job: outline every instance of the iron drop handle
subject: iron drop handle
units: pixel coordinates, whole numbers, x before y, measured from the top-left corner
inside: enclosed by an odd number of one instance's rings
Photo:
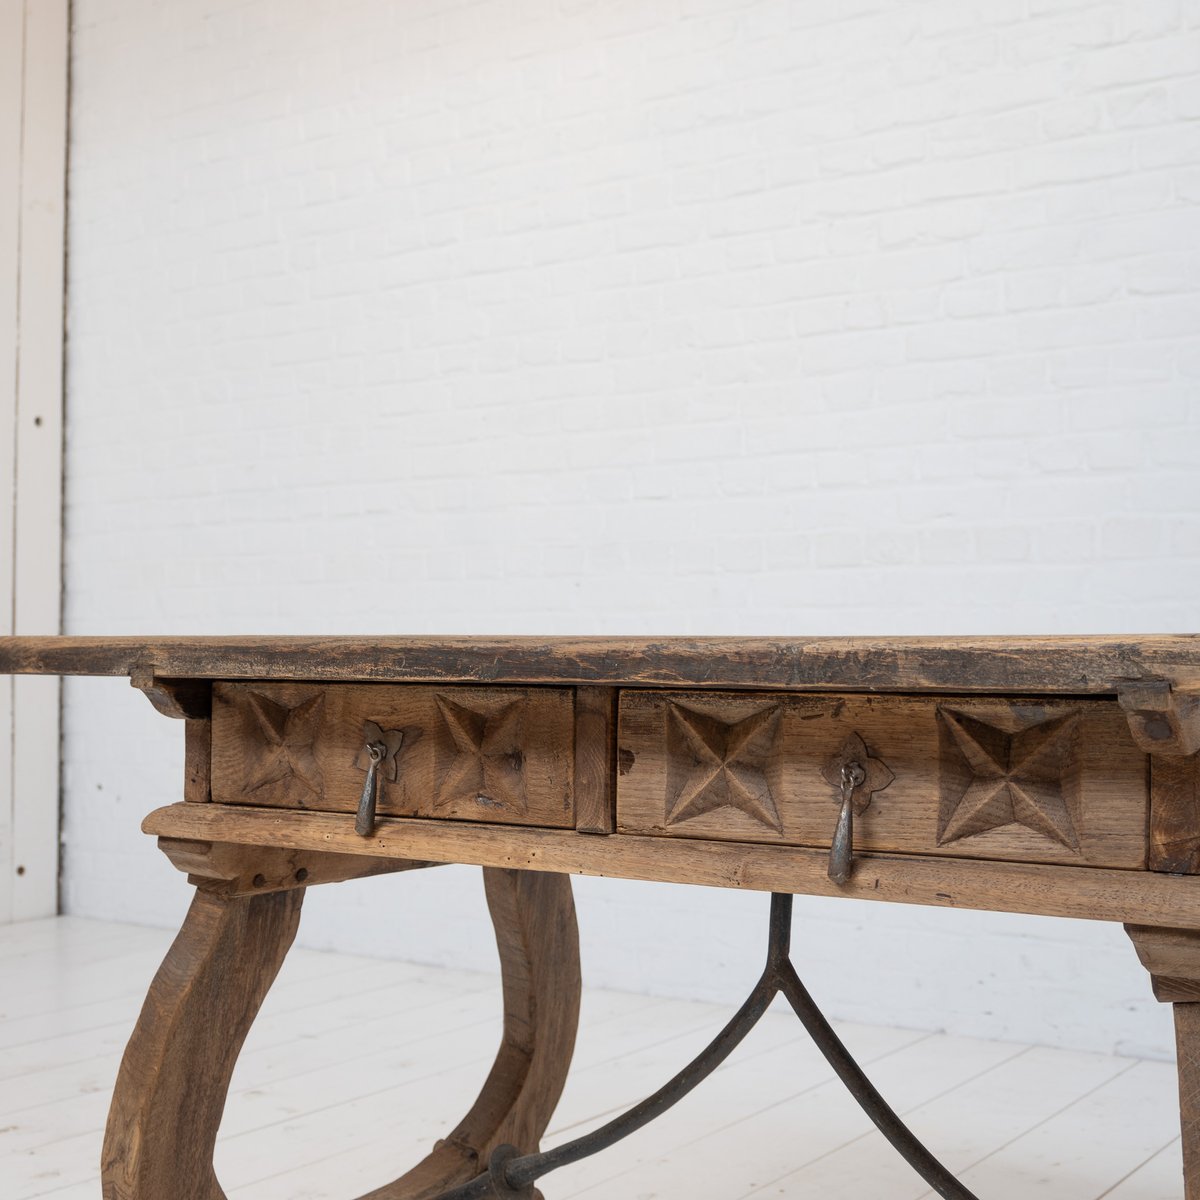
[[[355,830],[358,835],[368,837],[374,833],[377,806],[384,778],[395,783],[398,777],[397,756],[409,730],[384,729],[375,721],[365,721],[364,726],[364,739],[354,766],[361,770],[366,770],[366,774],[356,814]],[[419,736],[418,730],[413,736]]]
[[[867,776],[865,769],[858,761],[843,763],[841,770],[841,807],[831,846],[828,875],[831,880],[839,885],[845,884],[850,876],[853,860],[853,843],[855,792],[866,780]]]
[[[389,749],[383,741],[372,741],[367,744],[366,749],[369,760],[365,779],[356,815],[355,828],[356,833],[362,836],[369,836],[374,832],[379,785],[379,768]]]

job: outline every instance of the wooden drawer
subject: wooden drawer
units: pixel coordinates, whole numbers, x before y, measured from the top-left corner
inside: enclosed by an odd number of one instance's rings
[[[380,737],[390,748],[380,771],[379,813],[559,827],[574,825],[573,758],[574,692],[568,688],[488,688],[403,685],[313,685],[298,683],[215,683],[213,690],[212,749],[212,800],[223,803],[352,812],[357,808],[367,771],[366,742]]]
[[[759,695],[743,693],[624,691],[620,699],[617,799],[619,832],[829,847],[841,805],[835,768],[848,747],[866,750],[874,792],[868,808],[854,820],[856,849],[1131,868],[1146,866],[1148,809],[1147,757],[1134,745],[1126,717],[1115,701],[837,695]]]

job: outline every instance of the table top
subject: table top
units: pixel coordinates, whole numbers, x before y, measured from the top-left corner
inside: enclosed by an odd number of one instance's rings
[[[0,674],[153,675],[162,679],[263,679],[327,681],[520,684],[886,692],[978,692],[1084,695],[1112,694],[1138,681],[1162,681],[1179,688],[1200,688],[1200,634],[1150,635],[976,637],[502,637],[488,636],[0,637]]]

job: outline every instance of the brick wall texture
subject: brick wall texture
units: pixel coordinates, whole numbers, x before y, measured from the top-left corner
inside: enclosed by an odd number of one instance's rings
[[[70,179],[66,602],[68,632],[407,632],[892,633],[1177,631],[1200,629],[1200,1],[1177,0],[477,0],[76,0]],[[797,948],[819,995],[837,1015],[1092,1048],[1168,1054],[1171,1031],[1119,929],[1086,924],[805,900]],[[181,732],[114,681],[72,681],[65,697],[65,906],[73,913],[167,923],[181,915],[188,888],[136,829],[145,810],[179,795]],[[766,898],[585,880],[578,891],[592,982],[732,1000],[757,970]],[[315,892],[302,936],[312,943],[468,966],[493,962],[473,873],[458,869]]]

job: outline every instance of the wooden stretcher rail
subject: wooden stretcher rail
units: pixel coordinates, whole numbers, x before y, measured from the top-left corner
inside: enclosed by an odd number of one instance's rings
[[[182,803],[158,809],[145,818],[142,831],[161,837],[453,863],[874,900],[1200,929],[1200,878],[1145,872],[899,855],[862,854],[849,881],[840,887],[828,879],[828,850],[739,843],[724,844],[620,834],[602,839],[570,831],[495,826],[412,818],[380,818],[373,838],[359,837],[345,815]]]

